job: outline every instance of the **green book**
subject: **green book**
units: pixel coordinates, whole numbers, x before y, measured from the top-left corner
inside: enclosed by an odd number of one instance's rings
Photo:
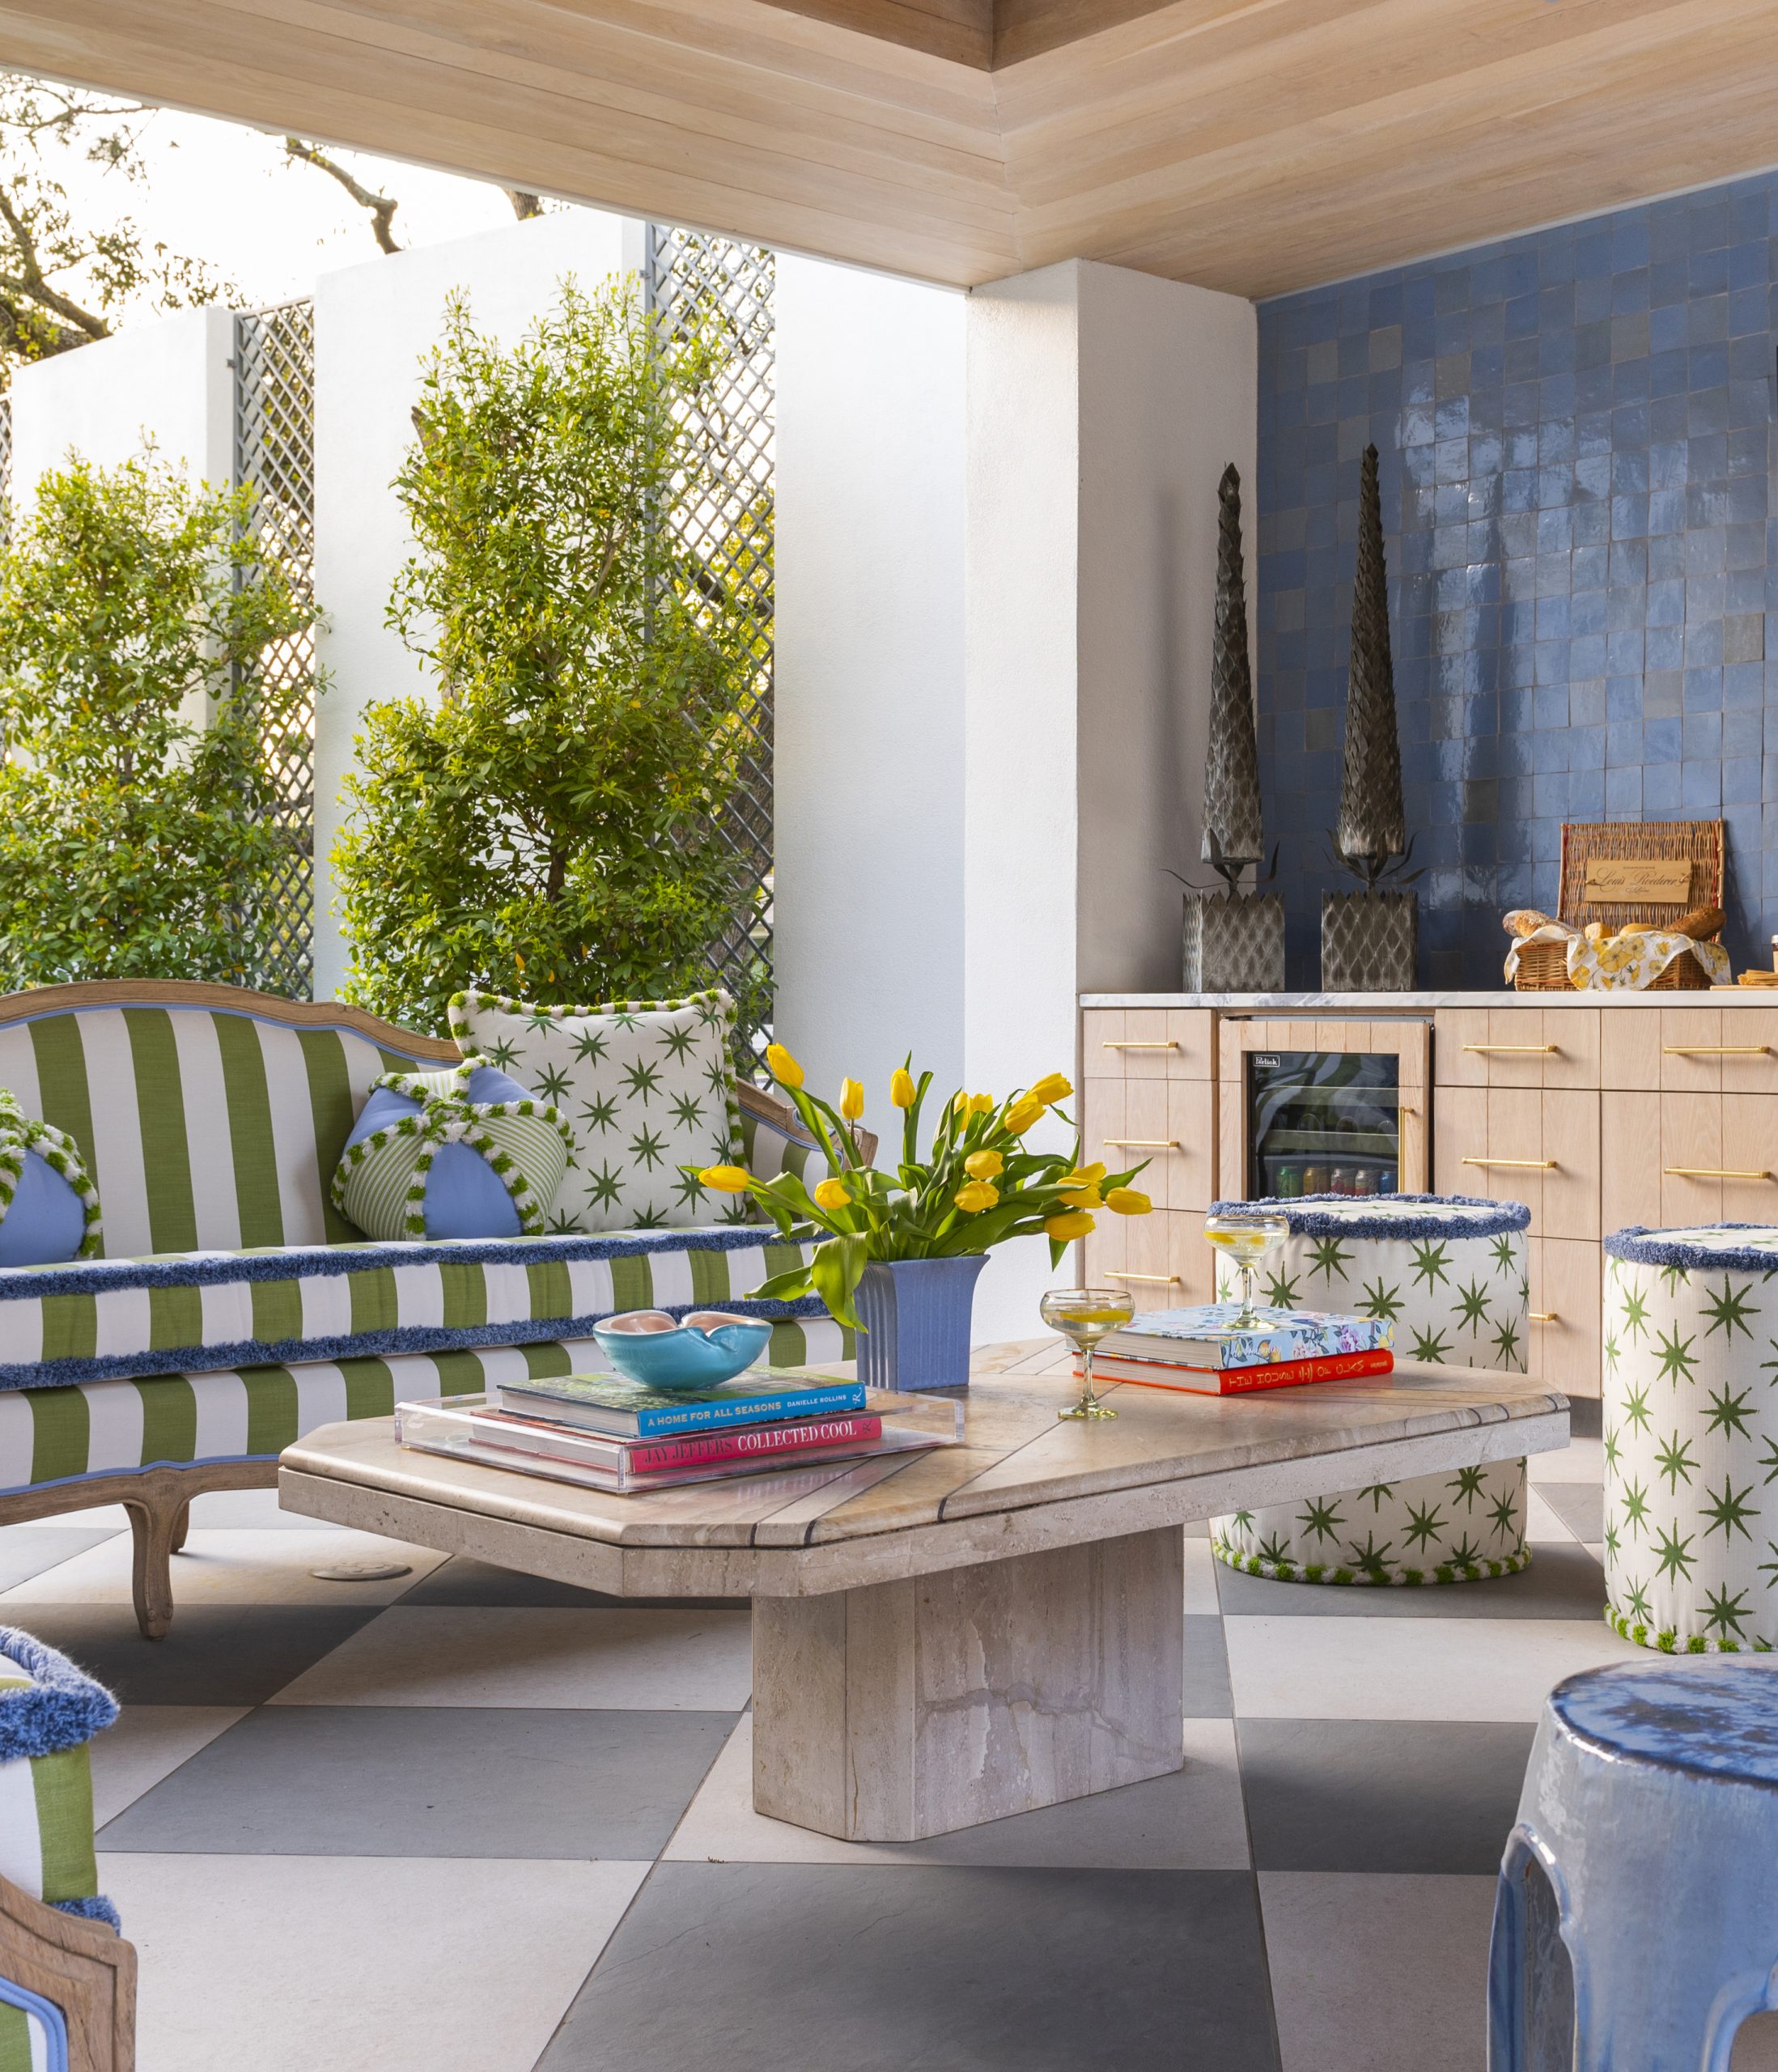
[[[864,1409],[867,1394],[862,1383],[838,1381],[797,1369],[760,1369],[710,1390],[669,1392],[654,1390],[613,1373],[580,1374],[499,1384],[499,1407],[516,1414],[622,1437],[639,1437],[785,1420]]]

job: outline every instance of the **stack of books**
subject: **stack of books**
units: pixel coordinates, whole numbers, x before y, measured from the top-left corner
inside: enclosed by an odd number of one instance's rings
[[[1393,1323],[1381,1319],[1275,1308],[1256,1309],[1256,1323],[1238,1327],[1239,1305],[1226,1302],[1144,1314],[1105,1336],[1095,1352],[1094,1369],[1098,1378],[1217,1395],[1387,1374],[1393,1369]]]
[[[754,1473],[778,1466],[804,1466],[953,1442],[961,1436],[961,1412],[951,1403],[889,1394],[802,1369],[762,1369],[706,1391],[658,1392],[610,1372],[538,1378],[500,1385],[492,1396],[401,1403],[396,1407],[396,1437],[409,1447],[622,1494]]]

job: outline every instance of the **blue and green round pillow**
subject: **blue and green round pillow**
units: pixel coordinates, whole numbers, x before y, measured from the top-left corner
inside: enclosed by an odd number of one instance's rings
[[[443,1071],[388,1073],[375,1082],[333,1176],[334,1205],[367,1236],[379,1242],[505,1238],[541,1234],[571,1157],[572,1135],[556,1108],[532,1094],[498,1068],[468,1062]]]
[[[73,1139],[65,1132],[24,1113],[12,1093],[0,1088],[0,1268],[60,1263],[101,1254],[102,1226],[99,1199]]]

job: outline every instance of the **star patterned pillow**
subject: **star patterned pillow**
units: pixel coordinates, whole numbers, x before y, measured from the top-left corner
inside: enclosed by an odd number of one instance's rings
[[[588,1007],[543,1007],[473,991],[455,995],[450,1004],[451,1029],[464,1055],[507,1072],[556,1106],[574,1135],[574,1155],[556,1196],[549,1229],[566,1233],[690,1226],[745,1218],[747,1198],[713,1196],[681,1169],[732,1162],[740,1153],[741,1131],[732,1059],[734,1006],[728,995],[715,990],[677,1000],[614,1003]]]

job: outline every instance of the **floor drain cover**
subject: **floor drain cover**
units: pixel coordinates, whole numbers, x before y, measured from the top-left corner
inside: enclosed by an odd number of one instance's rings
[[[321,1581],[358,1583],[396,1579],[412,1573],[411,1564],[385,1563],[346,1563],[313,1569],[308,1573],[315,1578]]]

